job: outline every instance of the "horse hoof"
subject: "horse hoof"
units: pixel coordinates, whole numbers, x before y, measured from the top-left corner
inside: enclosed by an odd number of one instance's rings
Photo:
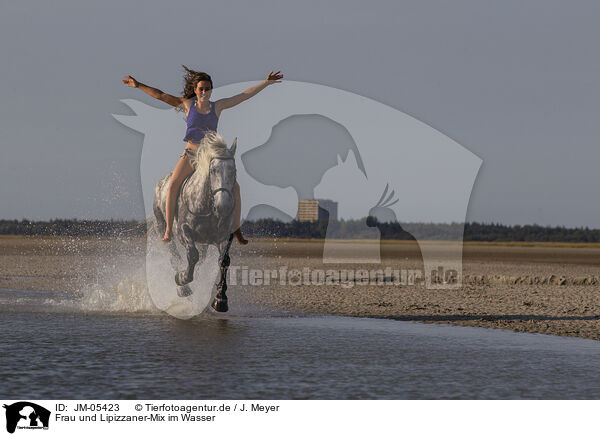
[[[216,296],[211,306],[215,311],[220,312],[227,312],[228,310],[228,306],[227,297],[222,298],[218,298]]]
[[[185,297],[189,296],[193,294],[193,292],[190,287],[186,285],[186,286],[179,287],[177,290],[177,293],[179,297]]]

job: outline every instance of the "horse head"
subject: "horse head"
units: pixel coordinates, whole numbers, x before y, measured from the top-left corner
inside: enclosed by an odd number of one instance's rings
[[[235,199],[233,191],[236,179],[236,169],[234,157],[237,145],[237,138],[235,138],[231,148],[227,149],[225,154],[212,156],[209,163],[208,172],[208,184],[214,210],[220,220],[225,217],[229,217],[233,212],[235,204]]]

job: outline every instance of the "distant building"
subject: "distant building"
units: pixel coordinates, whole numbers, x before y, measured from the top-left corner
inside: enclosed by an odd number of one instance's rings
[[[338,203],[331,200],[321,199],[316,199],[314,200],[301,200],[298,204],[298,221],[305,222],[309,222],[322,221],[330,219],[334,220],[338,220]]]

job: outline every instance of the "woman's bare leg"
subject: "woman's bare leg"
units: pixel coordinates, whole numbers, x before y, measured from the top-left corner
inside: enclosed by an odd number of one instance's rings
[[[243,237],[240,226],[241,220],[241,202],[240,189],[237,181],[234,186],[235,205],[234,212],[233,225],[233,229],[235,229],[234,234],[236,238],[241,245],[245,245],[249,242]]]
[[[180,187],[185,178],[193,172],[193,167],[189,164],[188,159],[185,154],[180,159],[176,165],[170,180],[166,201],[166,230],[162,241],[167,242],[171,240],[172,234],[172,227],[174,219],[175,208],[176,202]]]

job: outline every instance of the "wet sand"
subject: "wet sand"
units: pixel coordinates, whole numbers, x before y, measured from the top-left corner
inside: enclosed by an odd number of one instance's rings
[[[231,305],[249,301],[264,307],[299,312],[387,318],[402,320],[510,329],[517,331],[600,339],[600,245],[554,244],[501,245],[500,244],[465,244],[463,256],[463,283],[459,289],[428,290],[423,284],[404,284],[363,285],[356,283],[351,286],[302,284],[281,286],[277,280],[255,286],[231,285],[229,292]],[[141,271],[145,268],[145,239],[42,237],[22,237],[0,236],[0,288],[67,291],[72,292],[80,290],[83,283],[102,283],[122,280],[122,270]],[[251,244],[241,249],[235,245],[232,252],[232,266],[237,267],[238,281],[242,280],[241,269],[276,270],[280,268],[321,270],[360,269],[423,269],[421,253],[416,242],[384,242],[381,249],[382,264],[322,264],[323,241],[251,240]]]

